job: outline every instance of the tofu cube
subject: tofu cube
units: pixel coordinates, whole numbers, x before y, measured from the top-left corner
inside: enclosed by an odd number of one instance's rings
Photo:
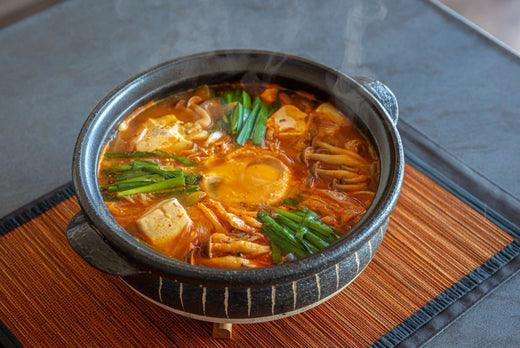
[[[141,151],[150,152],[156,150],[171,151],[173,152],[180,151],[191,148],[194,143],[190,140],[186,139],[184,135],[185,131],[184,127],[173,114],[154,119],[149,119],[143,124],[142,129],[137,132],[138,136],[134,141],[136,151]]]
[[[307,114],[303,112],[296,107],[291,105],[285,105],[279,109],[272,115],[268,121],[268,127],[273,127],[276,135],[280,137],[286,137],[299,136],[305,133],[307,129]]]
[[[187,214],[186,211],[176,198],[173,198],[168,200],[161,202],[143,215],[137,222],[138,229],[149,239],[152,244],[157,245],[162,245],[173,241],[180,235],[187,225],[191,224],[191,220]]]

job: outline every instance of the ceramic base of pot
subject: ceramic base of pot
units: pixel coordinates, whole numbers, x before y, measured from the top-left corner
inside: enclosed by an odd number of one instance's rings
[[[295,315],[310,309],[328,300],[343,290],[362,272],[371,260],[382,241],[386,227],[386,222],[379,230],[362,248],[339,263],[314,275],[290,282],[266,287],[252,288],[227,288],[219,289],[188,284],[151,274],[140,275],[121,278],[128,286],[140,295],[161,307],[180,315],[207,322],[241,324],[256,323],[275,320]]]
[[[122,278],[123,282],[139,295],[162,308],[183,316],[202,321],[217,323],[244,324],[260,323],[263,322],[276,320],[295,315],[306,311],[327,301],[346,288],[357,276],[340,289],[327,297],[308,306],[300,308],[296,310],[278,314],[271,316],[253,318],[241,319],[236,318],[230,319],[200,315],[179,310],[166,305],[152,298],[147,296],[131,285]],[[363,268],[360,273],[365,269]]]

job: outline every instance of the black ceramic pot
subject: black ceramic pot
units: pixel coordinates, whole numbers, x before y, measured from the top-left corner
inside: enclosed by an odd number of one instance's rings
[[[396,203],[403,179],[404,159],[401,141],[396,128],[397,116],[397,104],[394,96],[385,86],[376,81],[350,78],[337,71],[301,58],[271,52],[234,50],[204,53],[173,60],[145,72],[120,86],[99,103],[89,116],[78,138],[73,159],[73,182],[82,211],[73,218],[68,227],[67,234],[71,245],[88,263],[102,271],[119,276],[133,289],[150,300],[177,313],[198,319],[215,322],[248,323],[272,320],[302,312],[325,301],[343,289],[367,266],[382,241],[391,211]],[[97,181],[97,165],[102,147],[114,134],[118,125],[132,110],[152,100],[202,84],[211,84],[240,78],[249,81],[267,81],[310,92],[322,100],[330,100],[353,121],[376,147],[381,163],[380,182],[374,199],[366,214],[350,233],[320,252],[293,262],[258,269],[236,270],[213,269],[187,264],[164,256],[145,246],[125,231],[110,214],[103,201]]]

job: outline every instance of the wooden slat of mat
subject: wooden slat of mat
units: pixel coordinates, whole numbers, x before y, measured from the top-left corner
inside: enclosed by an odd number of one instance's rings
[[[76,198],[68,199],[35,219],[0,237],[0,319],[24,346],[171,346],[366,346],[371,344],[510,243],[513,238],[455,197],[412,167],[407,165],[402,194],[391,218],[387,233],[374,259],[363,273],[344,291],[327,302],[302,314],[273,322],[243,325],[234,325],[233,340],[218,340],[211,338],[212,324],[189,319],[172,313],[150,303],[136,294],[117,278],[103,274],[88,266],[69,246],[65,236],[66,224],[79,209]]]

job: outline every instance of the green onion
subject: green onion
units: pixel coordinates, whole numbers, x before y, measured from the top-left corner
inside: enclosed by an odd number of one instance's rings
[[[118,171],[125,171],[133,169],[131,165],[112,165],[112,166],[104,170],[105,173],[108,173]]]
[[[268,224],[263,224],[262,230],[271,240],[273,242],[286,252],[294,254],[296,257],[301,258],[307,256],[308,252],[304,248],[296,246],[288,241],[283,237],[279,233],[276,228]]]
[[[148,181],[135,181],[133,182],[119,183],[115,185],[109,186],[107,189],[108,192],[124,191],[127,190],[132,189],[146,185],[151,183]]]
[[[236,90],[235,95],[236,99],[233,100],[238,101],[237,106],[233,108],[233,110],[228,113],[229,119],[229,135],[235,135],[241,130],[242,126],[247,119],[250,113],[251,103],[251,98],[244,89],[241,94],[236,94],[241,90]]]
[[[237,143],[243,146],[248,139],[249,139],[253,129],[253,126],[260,110],[262,104],[261,100],[257,97],[253,104],[253,108],[247,119],[245,121],[240,130],[236,139]]]
[[[130,163],[133,169],[152,168],[158,168],[159,166],[159,164],[153,162],[141,160],[135,160]]]
[[[266,213],[259,212],[257,216],[262,223],[262,231],[276,244],[281,248],[287,252],[292,252],[297,258],[303,257],[309,255],[309,253],[301,243],[297,241],[293,235],[286,229],[280,225],[271,217]]]
[[[158,174],[164,177],[169,179],[172,178],[182,177],[183,176],[183,172],[180,170],[166,171],[158,168],[154,168],[150,167],[151,168],[144,168],[145,170],[153,173]]]
[[[296,207],[301,201],[301,197],[296,197],[298,198],[290,198],[284,199],[282,203],[285,205]]]
[[[262,103],[259,113],[255,121],[254,127],[251,135],[251,139],[254,145],[259,146],[263,145],[263,141],[265,134],[266,128],[266,124],[269,114],[267,107]]]
[[[272,256],[273,264],[278,264],[282,262],[282,256],[280,248],[273,242],[271,242]]]
[[[142,152],[134,151],[130,152],[112,153],[105,153],[104,156],[108,158],[141,158],[150,157],[155,155],[174,159],[176,161],[189,166],[194,166],[198,164],[188,158],[171,153],[165,152],[160,150],[156,150],[152,152]],[[112,166],[115,167],[117,166]]]
[[[310,230],[307,230],[303,238],[317,248],[320,249],[327,247],[330,244],[322,239]],[[300,226],[298,223],[280,214],[275,220],[281,225],[289,229],[293,233],[297,233]]]
[[[164,157],[173,159],[176,161],[188,166],[197,166],[198,164],[190,159],[186,157],[180,156],[175,154],[162,151],[158,150],[154,150],[156,151],[153,151],[153,154]]]
[[[237,89],[234,93],[230,92],[225,93],[222,97],[223,102],[227,104],[237,102],[237,106],[223,116],[223,123],[228,125],[228,127],[220,127],[227,130],[230,135],[234,136],[237,143],[243,146],[249,138],[255,146],[262,146],[265,135],[267,118],[279,107],[279,99],[268,108],[257,96],[252,104],[251,97],[245,90],[241,91]]]
[[[223,99],[227,104],[232,103],[234,98],[234,93],[230,92],[229,92],[225,94],[224,93]]]
[[[235,91],[234,96],[234,101],[238,101],[241,95],[241,91],[238,87]]]
[[[320,249],[315,246],[304,239],[302,242],[308,252],[312,254],[320,250]]]
[[[169,188],[181,186],[184,186],[185,182],[184,180],[184,176],[180,176],[155,183],[126,190],[117,192],[118,197],[140,193],[145,193],[152,192]]]
[[[251,98],[248,93],[244,90],[243,90],[241,98],[241,104],[244,108],[241,119],[239,119],[238,124],[238,129],[240,129],[245,122],[249,117],[251,113]]]
[[[161,175],[162,176],[169,179],[171,178],[182,177],[184,173],[180,170],[167,171],[160,169],[158,164],[151,162],[139,160],[138,160],[131,162],[132,168],[135,169],[142,169],[142,170]]]
[[[242,104],[239,103],[232,111],[230,119],[230,135],[234,135],[237,133],[241,126],[244,112],[244,108]]]
[[[251,105],[251,98],[248,93],[244,90],[242,92],[241,98],[241,102],[244,108],[246,109],[250,109]]]
[[[339,238],[334,232],[334,229],[313,216],[314,215],[310,214],[305,217],[303,217],[295,213],[293,213],[280,209],[274,210],[279,214],[288,218],[296,222],[301,223],[306,227],[308,227],[314,231],[320,238],[327,242],[331,243]]]
[[[189,174],[185,176],[186,185],[196,185],[202,179],[202,175],[192,173]]]
[[[162,180],[163,178],[162,176],[155,174],[149,174],[145,172],[147,174],[128,178],[121,180],[116,181],[115,184],[118,184],[132,182],[136,182],[140,181],[147,182],[156,182]]]
[[[137,170],[129,169],[131,170],[124,171],[116,175],[115,176],[116,181],[122,181],[138,177],[149,175],[152,175],[148,172],[143,170]]]
[[[300,210],[293,213],[302,217],[310,216],[314,218],[318,219],[319,217],[316,213],[308,209],[302,209],[304,210]]]

